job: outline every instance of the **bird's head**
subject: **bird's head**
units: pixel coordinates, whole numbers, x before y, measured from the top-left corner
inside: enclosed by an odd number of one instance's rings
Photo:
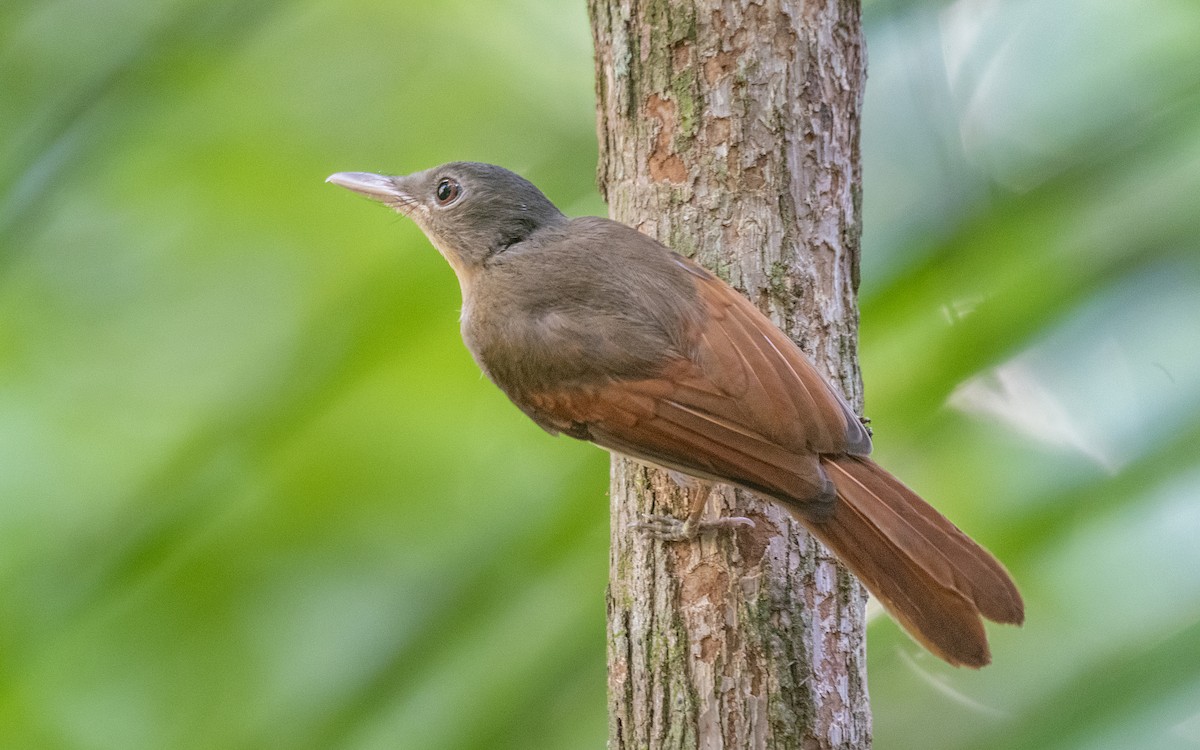
[[[540,228],[564,222],[566,218],[533,184],[513,172],[494,165],[471,162],[454,162],[405,176],[391,176],[358,172],[344,172],[331,175],[326,181],[370,197],[413,219],[452,266],[464,284],[493,256],[524,240]]]

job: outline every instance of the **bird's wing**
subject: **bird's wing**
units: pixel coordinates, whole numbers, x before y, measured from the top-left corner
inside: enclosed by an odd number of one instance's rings
[[[802,500],[828,496],[829,488],[818,465],[818,454],[867,454],[871,442],[860,420],[792,342],[746,299],[720,280],[681,257],[677,261],[692,275],[705,310],[687,355],[670,358],[656,377],[577,385],[523,395],[518,404],[542,426],[593,441],[611,450],[693,475],[728,482],[774,496]]]

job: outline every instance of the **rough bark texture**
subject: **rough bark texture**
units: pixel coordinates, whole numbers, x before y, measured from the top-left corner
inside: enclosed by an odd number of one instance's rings
[[[601,184],[613,216],[707,265],[753,300],[802,347],[859,408],[861,384],[856,362],[856,290],[860,224],[859,122],[865,67],[857,1],[851,0],[589,0],[596,52]],[[684,515],[688,501],[662,472],[614,458],[612,473],[612,541],[608,623],[610,748],[867,748],[871,737],[865,673],[864,593],[858,583],[780,509],[744,492],[715,492],[708,513],[751,516],[756,529],[703,537],[698,543],[662,543],[627,528],[643,513]]]

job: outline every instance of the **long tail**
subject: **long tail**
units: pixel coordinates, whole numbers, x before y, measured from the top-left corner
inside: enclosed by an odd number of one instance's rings
[[[842,560],[907,631],[932,652],[952,664],[979,668],[989,663],[991,658],[981,616],[1000,623],[1022,624],[1025,609],[1019,592],[1005,568],[990,554],[899,481],[869,459],[854,456],[822,457],[822,464],[837,489],[838,501],[832,514],[822,521],[801,518],[807,528]]]

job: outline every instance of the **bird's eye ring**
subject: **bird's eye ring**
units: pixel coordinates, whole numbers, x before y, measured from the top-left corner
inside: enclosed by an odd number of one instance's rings
[[[443,178],[437,185],[435,191],[435,197],[439,205],[444,206],[453,202],[461,195],[461,188],[458,182],[449,178]]]

